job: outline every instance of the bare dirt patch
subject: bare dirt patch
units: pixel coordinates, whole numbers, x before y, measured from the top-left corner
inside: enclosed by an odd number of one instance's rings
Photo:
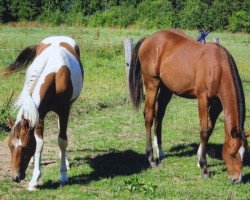
[[[6,144],[2,141],[0,141],[0,173],[1,171],[0,176],[0,180],[6,178],[4,177],[10,176],[10,163],[11,157],[10,152]]]

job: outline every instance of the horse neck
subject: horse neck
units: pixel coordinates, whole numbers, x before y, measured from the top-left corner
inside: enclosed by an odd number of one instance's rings
[[[244,113],[245,107],[244,96],[241,84],[236,66],[233,66],[229,59],[229,61],[224,64],[221,82],[220,91],[220,95],[219,95],[221,100],[224,112],[225,123],[225,127],[226,133],[230,133],[234,127],[236,127],[239,133],[242,134],[244,130],[243,131],[244,121]]]
[[[237,127],[238,130],[239,128],[239,112],[237,98],[234,83],[233,85],[231,80],[230,83],[224,84],[221,89],[220,92],[220,97],[222,104],[224,112],[225,124],[225,128],[227,133],[229,133],[233,127]],[[227,83],[225,82],[229,80],[224,81],[222,80],[223,83]]]

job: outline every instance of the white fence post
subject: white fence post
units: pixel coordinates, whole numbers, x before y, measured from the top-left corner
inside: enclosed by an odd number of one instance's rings
[[[124,40],[125,56],[125,66],[126,74],[127,82],[128,84],[129,74],[130,64],[134,48],[134,46],[133,39],[131,38],[125,38]]]
[[[214,43],[219,44],[220,44],[220,42],[219,38],[214,38],[213,42],[214,40]]]

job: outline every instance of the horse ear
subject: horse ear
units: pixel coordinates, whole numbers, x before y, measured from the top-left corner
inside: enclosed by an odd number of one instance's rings
[[[234,138],[238,135],[238,131],[236,126],[234,126],[231,131],[230,133],[232,138]]]
[[[22,118],[21,122],[21,126],[24,128],[26,129],[24,130],[28,130],[30,127],[29,120]]]
[[[12,129],[12,128],[14,125],[14,120],[11,118],[7,118],[7,124],[10,129]]]
[[[248,137],[250,136],[250,130],[246,131],[245,132],[245,136]]]

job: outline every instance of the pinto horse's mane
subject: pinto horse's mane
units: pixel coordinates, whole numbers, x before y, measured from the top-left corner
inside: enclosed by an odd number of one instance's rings
[[[232,56],[227,49],[222,46],[218,44],[216,45],[221,48],[226,52],[229,62],[230,69],[231,71],[235,86],[236,90],[237,99],[237,103],[239,115],[239,131],[241,135],[242,139],[246,139],[246,137],[244,131],[245,113],[245,100],[242,83],[240,78],[236,63],[235,62]]]

